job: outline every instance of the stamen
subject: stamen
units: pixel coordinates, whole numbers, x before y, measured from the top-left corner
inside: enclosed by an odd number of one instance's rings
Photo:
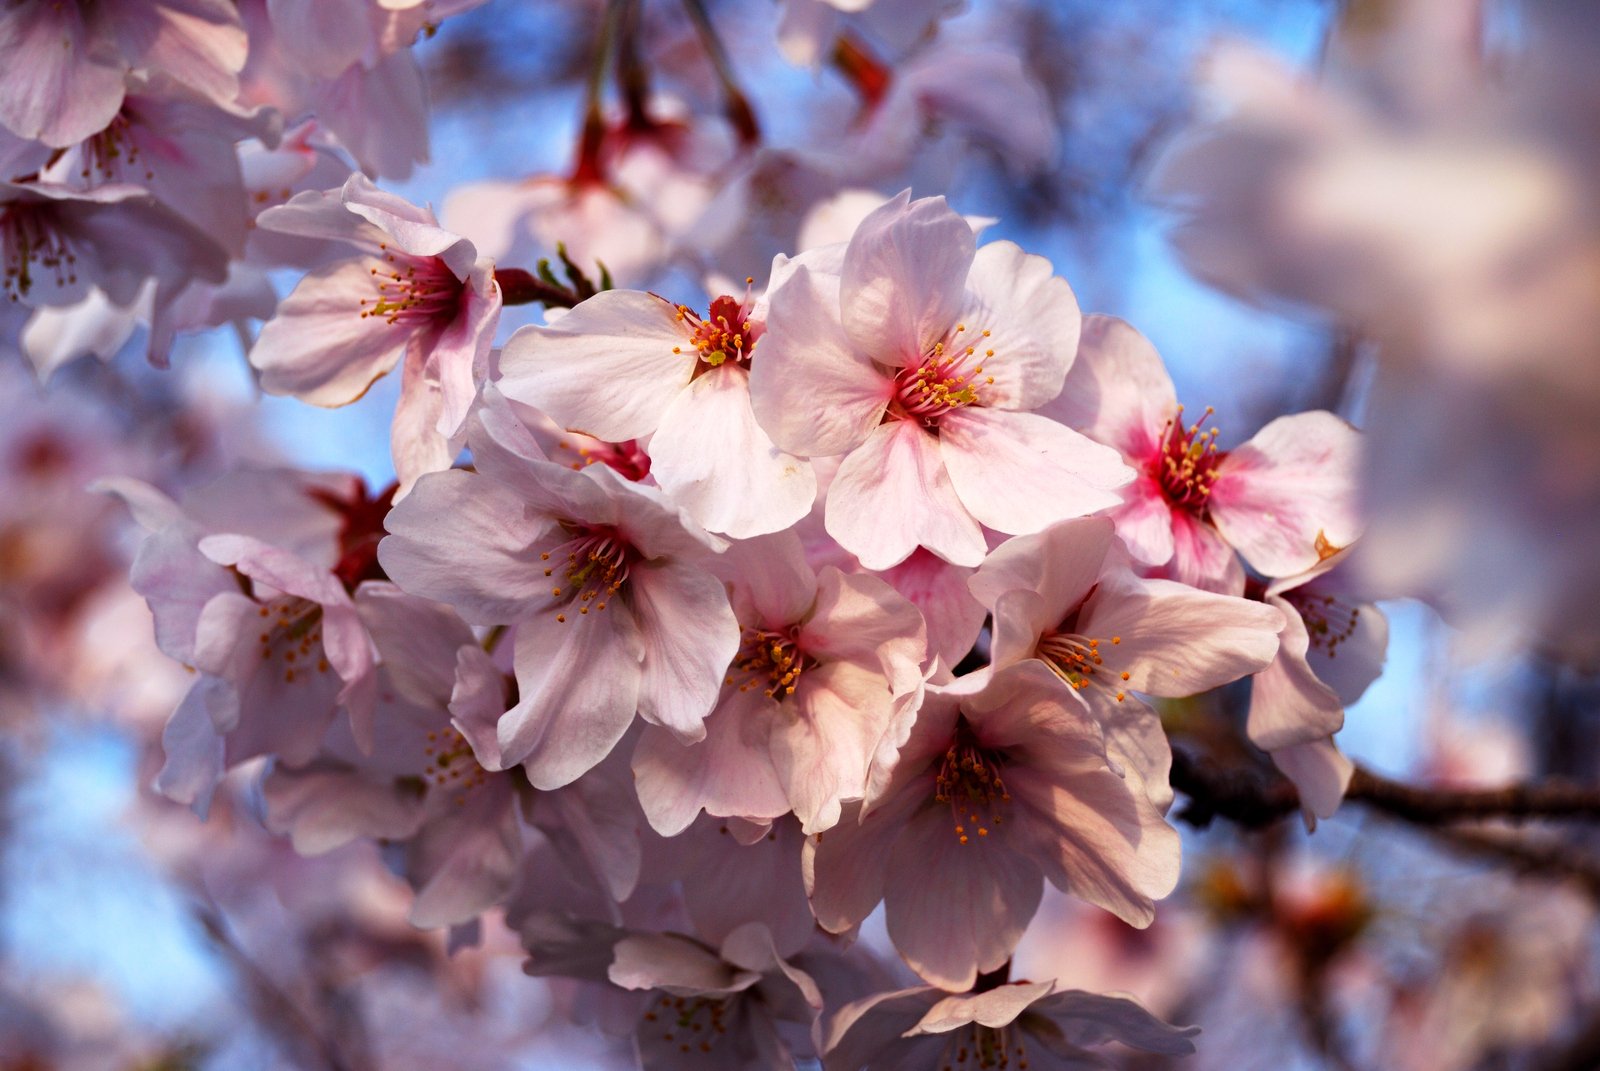
[[[947,750],[936,777],[934,802],[948,805],[952,810],[954,832],[962,846],[969,843],[968,822],[973,826],[978,836],[987,838],[991,827],[1000,826],[1003,820],[1000,806],[1011,799],[1001,776],[1002,754],[981,744],[964,718],[958,718],[955,736]],[[987,825],[978,825],[986,813]]]
[[[798,644],[798,626],[782,631],[745,628],[742,646],[723,684],[730,686],[736,685],[741,693],[760,688],[767,697],[781,701],[794,693],[804,672],[818,663],[803,653]],[[744,680],[739,679],[741,674],[746,675]]]
[[[1179,406],[1177,413],[1165,423],[1158,453],[1151,461],[1148,471],[1173,506],[1184,509],[1198,516],[1203,515],[1217,475],[1217,470],[1226,453],[1218,450],[1216,443],[1219,429],[1201,430],[1214,411],[1208,407],[1199,421],[1187,427],[1182,423],[1183,406]]]
[[[566,580],[551,586],[551,599],[570,607],[576,602],[580,615],[587,615],[591,609],[604,612],[608,599],[623,589],[638,554],[611,526],[565,524],[570,539],[540,554],[540,561],[553,563],[543,571],[547,576],[560,568]],[[564,613],[557,613],[556,621],[563,623],[568,619]]]
[[[360,299],[360,317],[381,319],[388,325],[400,324],[417,325],[447,321],[454,318],[464,285],[439,257],[414,257],[407,254],[390,252],[385,244],[379,247],[384,251],[382,260],[369,270],[377,293],[376,299]]]

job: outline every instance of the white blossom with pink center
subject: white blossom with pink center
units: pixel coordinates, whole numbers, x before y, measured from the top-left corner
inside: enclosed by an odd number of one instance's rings
[[[982,525],[1010,535],[1036,531],[1050,523],[1119,505],[1118,490],[1134,476],[1115,452],[1034,411],[1056,397],[1076,351],[1081,317],[1071,289],[1044,260],[1003,241],[976,249],[972,227],[938,198],[911,201],[904,193],[867,217],[846,247],[836,275],[837,249],[798,256],[771,290],[762,357],[751,370],[751,396],[757,418],[779,448],[804,456],[846,455],[827,496],[827,532],[870,569],[889,569],[921,546],[958,565],[977,565],[986,551]]]
[[[1345,571],[1338,568],[1354,548],[1339,548],[1309,570],[1269,582],[1260,597],[1284,616],[1278,655],[1272,664],[1254,676],[1246,730],[1252,742],[1270,754],[1275,764],[1295,783],[1308,821],[1331,816],[1341,801],[1354,768],[1331,738],[1343,727],[1345,707],[1357,701],[1382,671],[1387,649],[1388,623],[1380,608],[1351,589]]]
[[[1170,894],[1178,878],[1179,839],[1151,798],[1164,767],[1113,752],[1097,718],[1063,688],[1048,667],[1031,660],[994,671],[980,671],[943,688],[931,687],[887,785],[807,845],[810,892],[818,922],[830,932],[843,932],[856,925],[883,900],[890,937],[906,962],[929,982],[958,993],[1006,962],[1039,905],[1045,880],[1140,927],[1154,918],[1153,901]]]
[[[750,398],[750,376],[766,329],[750,296],[715,298],[705,316],[652,294],[633,291],[604,291],[581,303],[550,326],[522,328],[507,342],[500,357],[498,388],[508,397],[542,409],[562,425],[614,443],[649,436],[650,471],[658,484],[702,527],[740,539],[787,529],[809,511],[816,494],[816,479],[809,462],[778,449],[755,419]]]
[[[491,390],[467,431],[476,470],[429,474],[389,516],[379,556],[389,575],[406,591],[452,605],[471,624],[513,625],[519,701],[497,723],[502,763],[522,763],[535,788],[556,788],[571,782],[609,754],[638,714],[648,722],[666,727],[687,743],[705,737],[704,719],[714,706],[726,670],[739,646],[739,628],[722,585],[703,565],[718,543],[687,521],[656,489],[630,482],[603,464],[576,470],[548,461],[525,428]]]
[[[671,837],[686,828],[702,808],[712,815],[771,820],[793,811],[807,833],[828,829],[838,822],[842,802],[866,795],[870,769],[891,767],[895,750],[904,739],[922,693],[925,632],[918,609],[877,577],[808,566],[798,537],[788,532],[735,545],[717,562],[729,576],[735,613],[743,627],[742,645],[707,723],[707,739],[688,748],[663,729],[646,729],[633,757],[641,803],[656,830]]]
[[[1014,537],[993,552],[968,582],[973,593],[992,615],[991,663],[998,668],[1024,661],[1040,661],[1102,721],[1110,749],[1150,770],[1157,804],[1164,808],[1172,799],[1167,780],[1171,752],[1157,716],[1135,693],[1171,698],[1198,694],[1266,668],[1277,654],[1282,617],[1273,607],[1241,598],[1199,590],[1177,582],[1137,577],[1108,517],[1067,520],[1034,535]]]
[[[1136,559],[1192,586],[1235,595],[1244,591],[1244,571],[1238,557],[1266,576],[1288,576],[1316,564],[1321,544],[1347,545],[1360,532],[1355,498],[1361,435],[1335,414],[1317,410],[1277,418],[1242,445],[1226,452],[1217,446],[1218,430],[1205,428],[1211,409],[1197,419],[1186,418],[1158,352],[1137,330],[1122,320],[1098,315],[1087,317],[1077,361],[1050,413],[1117,449],[1138,474],[1122,505],[1111,512],[1120,535]]]
[[[922,1067],[962,1071],[1015,1068],[1019,1071],[1064,1071],[1107,1066],[1095,1050],[1109,1041],[1148,1052],[1177,1056],[1191,1054],[1198,1027],[1178,1028],[1162,1021],[1128,997],[1058,989],[1055,982],[1014,981],[971,993],[949,993],[931,986],[877,994],[843,1007],[832,1021],[823,1066],[826,1071],[891,1071]]]
[[[330,408],[351,403],[403,359],[402,386],[391,433],[393,457],[403,495],[419,475],[449,467],[459,449],[462,426],[481,379],[486,375],[488,354],[501,309],[501,294],[490,262],[478,256],[470,242],[438,227],[432,213],[378,189],[357,173],[338,191],[308,192],[261,214],[258,226],[285,234],[342,241],[360,255],[338,260],[307,275],[263,327],[249,355],[265,390]]]

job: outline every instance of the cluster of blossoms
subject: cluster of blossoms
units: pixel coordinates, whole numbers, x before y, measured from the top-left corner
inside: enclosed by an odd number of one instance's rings
[[[251,355],[268,386],[316,401],[348,400],[405,355],[393,443],[402,481],[375,495],[353,478],[271,470],[235,473],[177,503],[133,480],[111,483],[149,532],[132,569],[165,651],[197,674],[166,730],[162,791],[203,811],[225,770],[263,755],[266,822],[312,854],[364,838],[382,841],[415,892],[411,920],[471,939],[483,911],[503,906],[537,974],[579,979],[606,1008],[623,992],[645,1064],[671,1068],[684,1053],[718,1053],[723,1066],[788,1066],[793,1056],[821,1057],[829,1068],[896,1067],[919,1052],[980,1066],[1071,1066],[1102,1039],[1172,1053],[1192,1042],[1126,1000],[1007,980],[1008,963],[1048,884],[1141,927],[1178,880],[1180,839],[1168,823],[1170,747],[1151,699],[1185,697],[1255,675],[1250,733],[1306,791],[1308,817],[1332,813],[1350,771],[1330,737],[1383,656],[1382,619],[1325,581],[1356,532],[1351,485],[1358,433],[1327,412],[1282,418],[1231,451],[1183,416],[1157,354],[1125,322],[1081,315],[1073,292],[1046,261],[1004,241],[985,244],[942,199],[893,198],[865,215],[848,239],[776,260],[764,293],[717,297],[704,312],[643,291],[603,290],[488,352],[499,299],[493,266],[419,210],[357,178],[263,214],[260,225],[349,242],[358,255],[308,275],[262,331]],[[892,992],[861,974],[851,936],[881,903],[893,946],[924,986]]]
[[[1374,83],[1309,88],[1251,52],[1221,50],[1208,73],[1236,109],[1191,128],[1157,170],[1159,187],[1187,213],[1179,254],[1243,296],[1287,298],[1357,324],[1382,354],[1368,411],[1381,445],[1394,445],[1431,369],[1471,367],[1452,387],[1527,442],[1542,482],[1481,541],[1444,506],[1407,525],[1416,472],[1329,410],[1251,421],[1180,395],[1156,347],[1124,319],[1088,314],[1055,267],[938,198],[862,187],[942,189],[938,164],[983,145],[1017,176],[1047,172],[1060,147],[1044,89],[1011,51],[937,35],[959,4],[879,0],[783,0],[777,45],[796,66],[837,68],[860,107],[836,145],[814,151],[766,146],[702,2],[685,4],[724,124],[649,88],[649,49],[677,59],[691,46],[649,42],[644,4],[607,3],[571,172],[455,185],[438,212],[393,191],[428,157],[425,96],[411,44],[484,0],[37,0],[0,4],[0,210],[0,325],[45,381],[87,352],[109,359],[142,329],[150,363],[166,366],[181,335],[233,326],[259,389],[328,409],[356,403],[387,378],[392,483],[375,488],[354,474],[243,464],[182,494],[157,461],[89,466],[22,424],[1,434],[20,486],[100,472],[85,518],[121,508],[144,530],[129,572],[183,695],[162,728],[157,791],[199,813],[231,813],[241,783],[266,830],[306,858],[365,844],[409,887],[405,919],[458,949],[512,939],[570,1019],[627,1039],[645,1068],[1072,1068],[1101,1065],[1107,1044],[1175,1057],[1196,1048],[1184,1009],[1081,987],[1024,946],[1024,932],[1067,913],[1145,932],[1180,881],[1170,736],[1208,692],[1257,752],[1291,782],[1308,830],[1339,809],[1355,772],[1335,737],[1384,664],[1389,632],[1378,597],[1482,595],[1562,653],[1591,651],[1589,525],[1557,549],[1585,566],[1569,592],[1558,564],[1502,568],[1535,516],[1556,529],[1593,513],[1592,291],[1539,275],[1525,300],[1568,328],[1560,343],[1522,336],[1524,302],[1474,300],[1527,254],[1520,217],[1476,237],[1479,265],[1434,294],[1413,219],[1371,222],[1340,193],[1351,147],[1381,176],[1427,168],[1381,128],[1391,91],[1441,154],[1458,144],[1450,111],[1347,40],[1329,56]],[[115,567],[115,554],[19,493],[26,521],[0,530],[0,592],[17,577],[32,630],[19,641],[0,628],[0,668],[30,660]],[[1201,891],[1218,915],[1270,919],[1304,983],[1353,946],[1369,920],[1354,886],[1320,875],[1307,894],[1213,876]],[[1510,116],[1538,113],[1559,93],[1539,79],[1492,92],[1466,61],[1450,75]],[[1502,456],[1481,441],[1463,445],[1467,476],[1498,474]],[[1347,247],[1408,250],[1370,278]],[[1464,36],[1457,20],[1413,14],[1423,35]],[[598,87],[614,61],[623,109],[607,112]],[[1396,1006],[1394,1027],[1451,1013]],[[1531,385],[1518,381],[1525,346],[1544,356]],[[1263,223],[1258,182],[1287,207]]]

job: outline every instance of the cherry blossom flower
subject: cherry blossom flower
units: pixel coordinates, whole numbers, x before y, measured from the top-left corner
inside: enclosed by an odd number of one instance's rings
[[[669,837],[687,827],[702,807],[710,814],[764,820],[795,812],[807,833],[830,828],[838,821],[842,801],[866,795],[869,770],[875,762],[889,764],[921,697],[924,633],[920,613],[883,581],[863,574],[847,575],[830,566],[815,573],[805,561],[798,537],[788,533],[740,543],[725,552],[717,565],[730,572],[735,614],[743,627],[742,644],[706,724],[706,739],[687,748],[664,729],[646,729],[633,759],[641,803],[655,828]]]
[[[1218,430],[1203,427],[1207,416],[1188,424],[1161,359],[1149,342],[1126,322],[1096,315],[1086,320],[1077,362],[1050,413],[1117,449],[1138,474],[1122,505],[1110,513],[1134,558],[1188,584],[1233,595],[1243,593],[1244,573],[1235,551],[1257,570],[1270,576],[1290,575],[1317,563],[1319,541],[1341,546],[1353,541],[1358,531],[1355,497],[1359,434],[1335,414],[1318,411],[1279,417],[1238,448],[1224,451],[1217,447]]]
[[[980,671],[943,688],[931,687],[886,786],[807,846],[813,910],[824,929],[839,933],[859,923],[882,899],[890,936],[905,961],[928,982],[959,992],[1006,961],[1041,900],[1044,879],[1141,927],[1153,919],[1153,900],[1169,894],[1177,881],[1179,841],[1151,799],[1163,770],[1111,753],[1099,723],[1042,663],[1027,661],[992,672]]]
[[[991,661],[996,668],[1030,660],[1042,663],[1103,721],[1109,748],[1140,763],[1157,792],[1156,803],[1164,808],[1172,799],[1166,780],[1171,755],[1157,715],[1133,693],[1175,698],[1198,694],[1268,667],[1277,651],[1281,616],[1273,607],[1160,579],[1137,577],[1108,517],[1067,520],[1034,535],[1014,537],[990,554],[968,583],[974,594],[992,615]]]
[[[638,714],[690,743],[705,736],[703,720],[715,703],[723,676],[739,645],[739,629],[721,584],[701,564],[717,542],[682,519],[657,490],[627,481],[606,465],[574,470],[546,460],[530,433],[491,391],[491,400],[478,410],[467,434],[477,471],[431,473],[386,519],[390,534],[378,551],[385,569],[405,591],[452,605],[471,624],[515,624],[515,664],[520,700],[498,723],[498,741],[505,764],[523,763],[535,788],[557,788],[574,780],[609,754]]]
[[[1260,597],[1283,614],[1277,659],[1254,677],[1247,726],[1248,735],[1296,785],[1308,820],[1330,817],[1338,807],[1353,771],[1350,761],[1342,755],[1331,737],[1343,726],[1345,708],[1359,699],[1382,671],[1388,640],[1388,622],[1379,608],[1350,590],[1349,568],[1340,568],[1355,548],[1332,549],[1322,561],[1305,572],[1268,582]]]
[[[0,12],[0,63],[9,73],[6,89],[0,92],[0,124],[26,138],[38,139],[53,147],[68,147],[107,127],[123,103],[126,78],[131,70],[149,67],[220,103],[230,103],[238,92],[238,75],[246,60],[247,38],[234,5],[224,0],[107,0],[95,3],[13,3]]]
[[[748,294],[743,300],[724,295],[713,301],[705,317],[650,293],[612,289],[592,296],[546,327],[529,326],[516,332],[502,350],[497,387],[508,397],[541,408],[562,425],[614,443],[648,436],[653,479],[702,527],[740,539],[787,528],[809,511],[817,490],[810,463],[777,449],[756,420],[750,402],[750,376],[765,329]]]
[[[390,440],[403,495],[419,475],[448,467],[459,448],[459,435],[480,378],[486,374],[488,353],[502,304],[491,263],[478,257],[471,243],[438,227],[432,213],[379,190],[357,173],[338,191],[301,194],[286,205],[263,212],[258,226],[288,234],[341,240],[361,255],[336,261],[308,275],[280,305],[274,318],[264,325],[249,355],[265,390],[325,406],[341,406],[359,399],[374,381],[404,359],[401,391]]]
[[[963,1070],[1017,1067],[1043,1071],[1065,1071],[1106,1066],[1094,1049],[1109,1042],[1164,1055],[1190,1055],[1198,1027],[1179,1028],[1161,1021],[1129,998],[1056,988],[1055,982],[1016,981],[975,993],[953,994],[930,986],[879,994],[844,1006],[833,1020],[823,1066],[827,1071],[880,1071],[916,1067],[937,1067]]]
[[[351,597],[361,583],[376,576],[374,515],[380,517],[388,502],[368,500],[356,479],[271,471],[237,472],[189,496],[181,507],[147,484],[129,480],[109,481],[103,486],[126,500],[137,518],[149,531],[132,568],[132,586],[152,604],[158,644],[169,655],[200,674],[162,733],[168,761],[156,783],[165,794],[204,813],[217,780],[226,769],[259,755],[277,755],[294,764],[311,760],[337,711],[346,710],[354,740],[364,749],[372,748],[375,684],[372,645]]]
[[[921,545],[955,564],[977,565],[986,550],[980,524],[1009,534],[1035,531],[1054,521],[1118,505],[1117,489],[1133,477],[1114,452],[1032,411],[1056,397],[1076,349],[1080,317],[1073,293],[1044,260],[1003,241],[976,250],[972,227],[937,198],[911,202],[906,192],[867,217],[849,242],[838,277],[821,269],[828,260],[811,253],[796,259],[771,292],[763,356],[752,368],[751,395],[757,418],[779,448],[804,456],[846,455],[829,492],[826,519],[829,533],[871,570],[894,566]]]

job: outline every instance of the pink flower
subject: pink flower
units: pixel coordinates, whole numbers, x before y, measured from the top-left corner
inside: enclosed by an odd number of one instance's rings
[[[875,762],[890,763],[921,697],[925,645],[922,619],[917,609],[881,580],[863,574],[847,575],[830,566],[813,573],[792,532],[737,544],[717,563],[731,572],[735,612],[743,628],[742,645],[706,725],[706,739],[688,748],[663,729],[646,729],[633,758],[641,803],[656,830],[671,837],[686,828],[701,808],[714,815],[769,820],[794,811],[807,833],[830,828],[838,821],[842,802],[867,793],[869,770]]]
[[[351,403],[404,358],[402,388],[391,435],[392,452],[403,495],[419,475],[449,467],[459,448],[458,436],[485,366],[502,302],[490,262],[478,257],[471,243],[438,227],[432,213],[379,190],[358,173],[339,191],[301,194],[286,205],[263,212],[258,225],[281,233],[342,240],[361,255],[336,261],[304,277],[262,329],[249,355],[265,390],[329,407]]]
[[[1305,572],[1269,582],[1261,597],[1281,612],[1283,622],[1277,659],[1254,677],[1247,726],[1248,735],[1297,786],[1308,821],[1331,816],[1340,804],[1354,767],[1340,752],[1331,738],[1343,725],[1345,707],[1355,702],[1383,670],[1389,629],[1382,611],[1366,599],[1351,594],[1342,575],[1331,575],[1350,551],[1341,548]]]
[[[606,465],[575,470],[547,461],[528,432],[492,391],[468,428],[476,470],[432,473],[390,513],[379,557],[391,577],[409,592],[452,605],[472,624],[515,624],[515,667],[521,700],[499,720],[498,740],[504,764],[523,763],[535,788],[554,788],[571,782],[610,753],[638,714],[689,742],[705,736],[704,719],[716,701],[725,670],[739,647],[739,630],[721,583],[701,565],[715,541],[685,522],[657,490],[627,481]]]
[[[375,683],[371,641],[350,597],[373,573],[371,518],[387,505],[374,506],[353,478],[312,477],[290,472],[238,472],[188,496],[182,508],[138,481],[111,481],[104,486],[129,502],[137,519],[150,531],[132,567],[131,584],[151,603],[159,646],[170,656],[201,674],[162,733],[168,760],[156,783],[160,791],[203,812],[222,771],[257,755],[276,755],[295,765],[311,760],[337,710],[347,711],[354,740],[364,749],[372,748]]]
[[[1139,764],[1114,758],[1098,721],[1064,690],[1046,666],[1033,661],[979,673],[930,691],[886,787],[808,845],[813,910],[823,928],[839,933],[859,923],[881,899],[885,904],[889,935],[908,964],[928,981],[955,992],[969,989],[980,973],[997,969],[1007,960],[1041,900],[1044,879],[1141,927],[1153,919],[1153,900],[1169,894],[1178,879],[1179,840],[1150,798],[1156,790]]]
[[[1171,753],[1157,715],[1133,693],[1172,698],[1194,695],[1268,667],[1277,651],[1281,616],[1273,607],[1160,579],[1137,577],[1107,517],[1066,520],[1034,535],[1014,537],[993,552],[968,582],[972,592],[992,615],[991,661],[996,668],[1032,660],[1043,664],[1102,720],[1111,752],[1139,766],[1157,792],[1156,803],[1163,808],[1172,800],[1167,781]]]
[[[134,68],[153,69],[220,103],[231,103],[238,91],[238,74],[245,62],[248,40],[234,5],[224,0],[103,0],[93,3],[10,3],[0,13],[0,66],[8,72],[4,90],[0,90],[0,124],[23,136],[56,147],[70,146],[107,127],[123,103],[126,76]]]
[[[1360,435],[1333,413],[1315,411],[1277,418],[1240,447],[1225,452],[1216,447],[1217,430],[1204,431],[1205,417],[1187,426],[1171,382],[1154,347],[1129,324],[1110,317],[1088,317],[1077,361],[1051,413],[1115,448],[1139,474],[1122,505],[1111,513],[1119,533],[1136,559],[1190,585],[1230,594],[1241,594],[1245,577],[1235,551],[1257,570],[1269,576],[1290,575],[1317,563],[1319,542],[1345,545],[1357,535],[1355,483]]]
[[[765,329],[749,298],[717,297],[704,317],[649,293],[613,290],[593,295],[548,327],[523,327],[506,343],[500,359],[498,388],[510,398],[541,408],[562,425],[613,442],[651,437],[648,450],[653,478],[699,525],[741,539],[787,528],[809,511],[817,490],[810,463],[777,449],[755,418],[750,400],[750,376]]]
[[[802,456],[846,455],[829,492],[826,519],[829,533],[869,569],[885,569],[905,559],[919,544],[956,564],[977,565],[986,550],[980,524],[1008,533],[1033,532],[1054,521],[1115,506],[1130,473],[1115,453],[1034,412],[1058,394],[1078,343],[1079,311],[1071,290],[1044,261],[1002,241],[977,250],[971,226],[937,198],[912,201],[904,193],[866,218],[845,250],[839,276],[822,270],[836,251],[802,255],[772,290],[762,357],[752,368],[751,394],[756,416],[778,447]]]
[[[1106,1065],[1094,1049],[1108,1042],[1166,1055],[1190,1055],[1198,1027],[1178,1028],[1159,1020],[1130,998],[1059,989],[1054,982],[1017,981],[970,994],[952,994],[930,986],[880,994],[846,1005],[833,1019],[823,1067],[828,1071],[887,1071],[904,1068],[1027,1068],[1033,1071],[1065,1071]]]

